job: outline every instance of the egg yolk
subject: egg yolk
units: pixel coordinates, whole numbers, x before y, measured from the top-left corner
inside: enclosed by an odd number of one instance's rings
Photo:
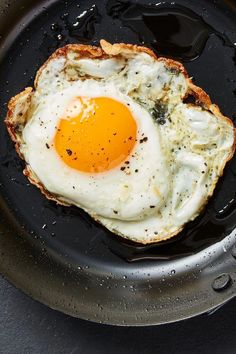
[[[128,158],[136,142],[137,127],[136,122],[127,106],[116,100],[106,97],[98,97],[94,98],[82,97],[76,97],[66,110],[64,117],[60,120],[54,140],[55,148],[64,163],[71,167],[80,171],[97,173],[107,171],[114,168],[119,165]]]

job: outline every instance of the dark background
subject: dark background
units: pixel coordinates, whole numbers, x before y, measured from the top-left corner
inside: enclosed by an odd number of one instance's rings
[[[170,354],[201,353],[227,354],[236,353],[236,337],[235,333],[236,313],[236,299],[227,304],[211,315],[205,315],[178,323],[154,327],[144,327],[134,328],[109,326],[91,323],[73,318],[52,310],[31,299],[13,287],[5,279],[0,278],[0,354],[117,354],[140,354],[166,353]]]

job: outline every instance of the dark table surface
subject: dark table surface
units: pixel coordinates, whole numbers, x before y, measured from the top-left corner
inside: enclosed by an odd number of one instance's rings
[[[117,327],[95,324],[73,318],[50,309],[43,305],[31,299],[12,286],[5,280],[0,277],[0,354],[101,354],[127,354],[172,353],[177,354],[188,353],[227,354],[236,353],[236,333],[235,329],[236,317],[236,298],[211,315],[206,315],[174,324],[154,327],[141,327],[137,328]]]

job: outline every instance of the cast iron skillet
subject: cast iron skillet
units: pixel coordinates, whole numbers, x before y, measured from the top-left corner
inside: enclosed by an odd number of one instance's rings
[[[23,165],[16,154],[3,123],[6,111],[6,103],[10,98],[31,83],[37,69],[56,48],[70,42],[98,43],[100,37],[115,42],[125,41],[137,44],[143,39],[117,19],[108,15],[105,7],[106,1],[96,1],[96,8],[91,0],[61,1],[44,1],[0,1],[0,91],[1,126],[0,133],[0,253],[0,272],[13,284],[34,298],[53,308],[80,318],[103,323],[121,325],[142,325],[161,324],[187,318],[216,308],[235,296],[236,265],[234,245],[236,241],[235,185],[236,167],[235,159],[228,165],[227,170],[205,212],[180,235],[175,242],[149,248],[138,247],[118,239],[93,221],[79,209],[60,207],[44,198],[36,188],[30,185],[22,173]],[[232,3],[221,1],[197,1],[177,0],[176,3],[193,10],[217,31],[224,34],[225,41],[215,34],[211,35],[201,56],[193,62],[187,62],[186,67],[197,83],[205,89],[226,115],[233,117],[235,113],[236,99],[235,95],[236,85],[235,50],[228,42],[236,43],[236,16]],[[84,10],[89,10],[83,20],[83,28],[76,31],[70,26]],[[144,4],[149,1],[133,1]]]

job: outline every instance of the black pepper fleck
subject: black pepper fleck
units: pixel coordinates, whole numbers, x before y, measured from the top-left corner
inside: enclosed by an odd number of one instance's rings
[[[70,149],[66,149],[67,154],[70,156],[72,155],[72,151]]]
[[[147,142],[148,141],[148,137],[144,137],[144,138],[140,140],[140,143]]]

